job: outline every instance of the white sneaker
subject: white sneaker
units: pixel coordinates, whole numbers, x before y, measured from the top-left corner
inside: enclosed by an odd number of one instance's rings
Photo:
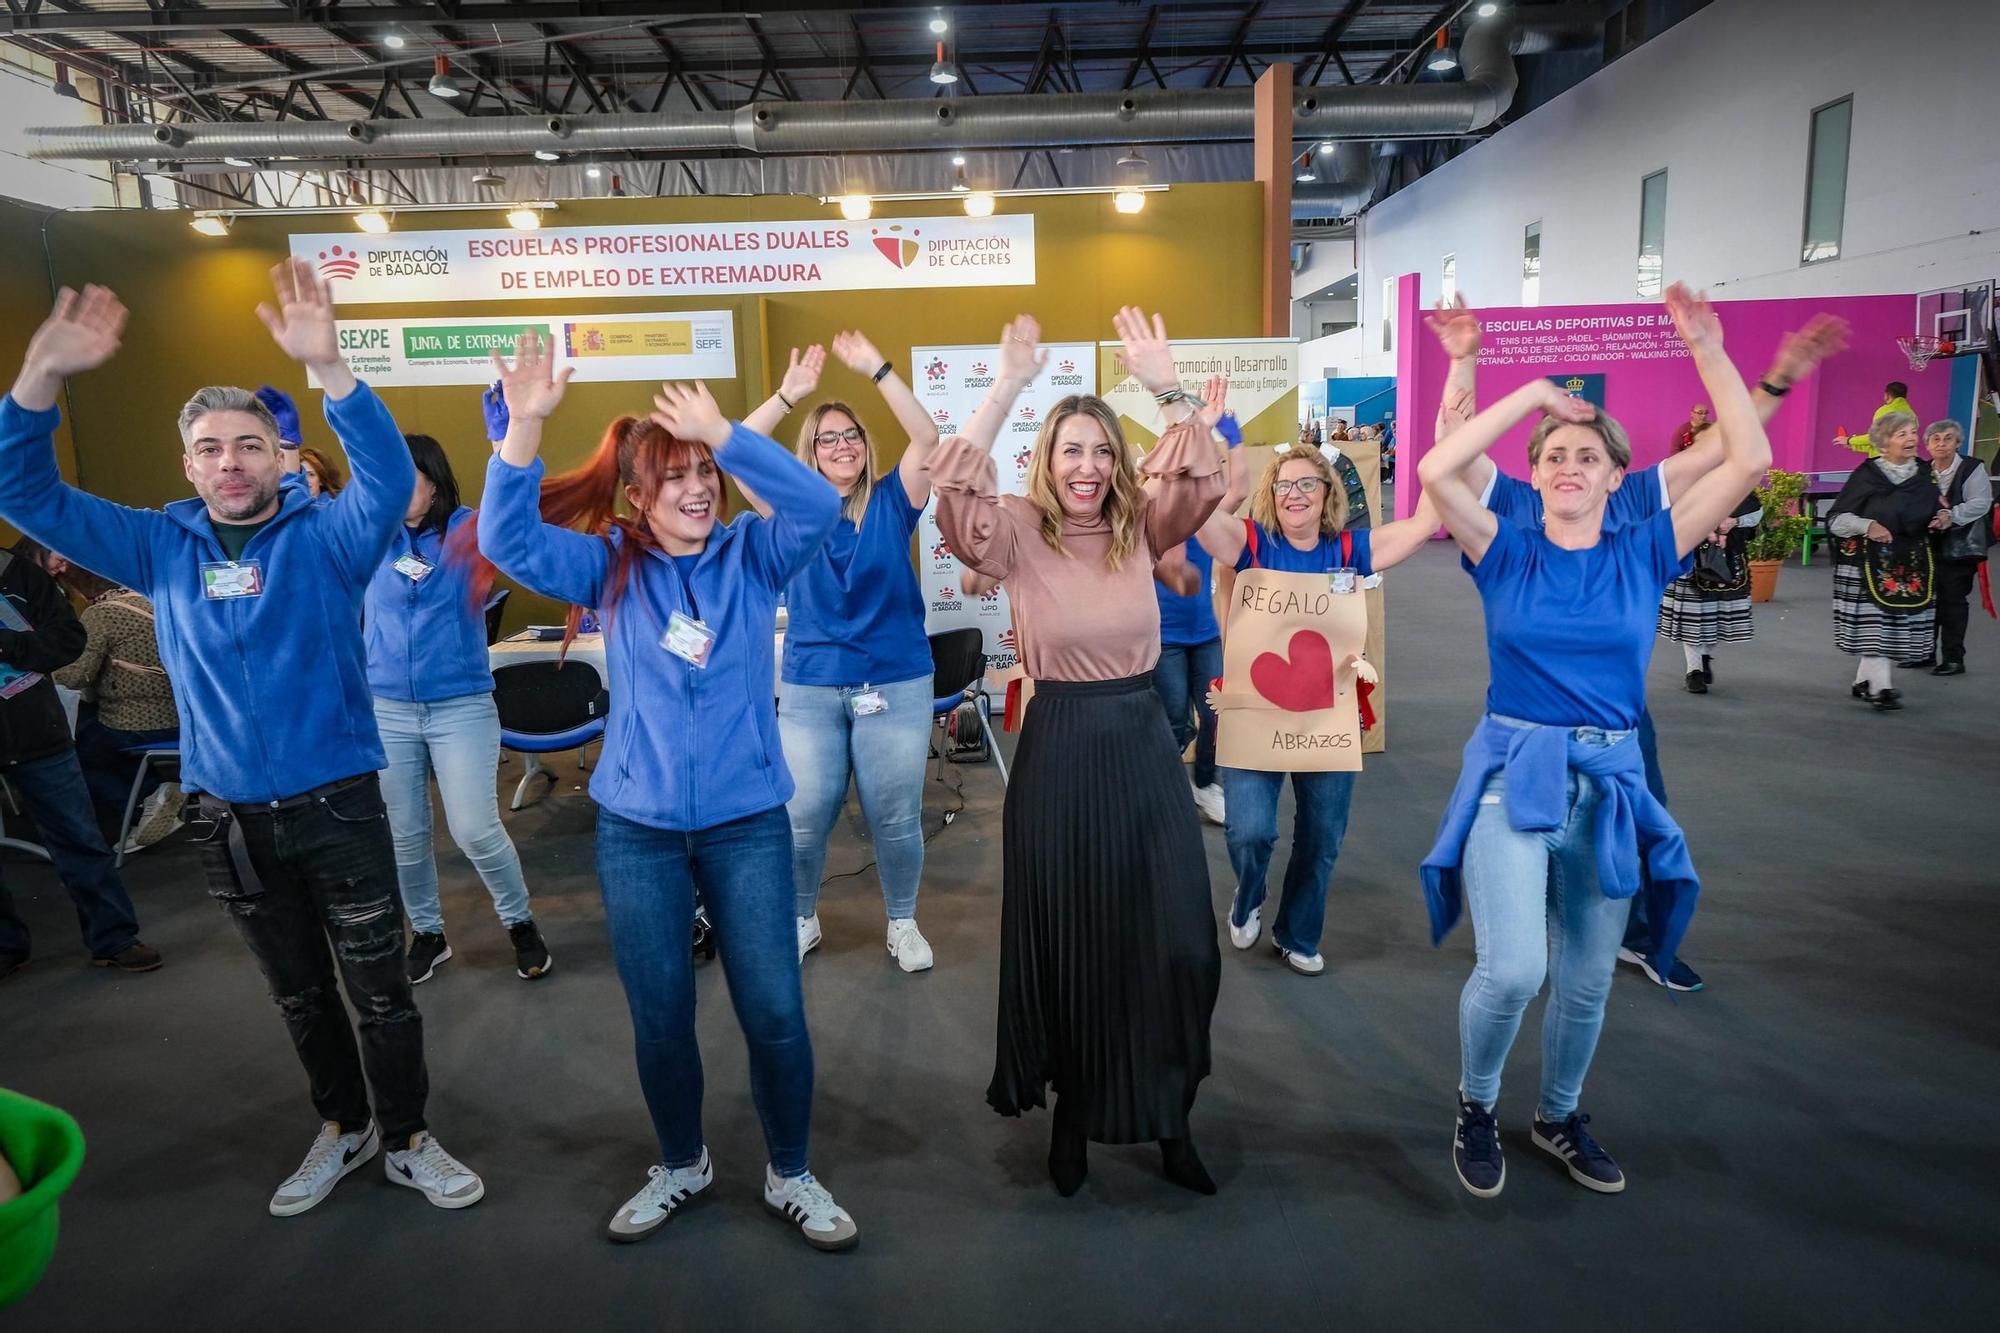
[[[1210,823],[1221,826],[1226,824],[1226,810],[1223,790],[1218,784],[1213,784],[1203,787],[1195,787],[1193,791],[1194,801],[1200,815]]]
[[[385,1173],[390,1181],[420,1190],[434,1206],[447,1209],[467,1208],[484,1197],[484,1188],[481,1179],[451,1156],[428,1130],[411,1136],[408,1149],[390,1151],[385,1158]]]
[[[809,917],[797,918],[799,960],[802,962],[807,954],[821,943],[822,935],[820,924],[816,913]]]
[[[932,949],[920,932],[914,918],[899,918],[888,921],[886,940],[887,951],[895,958],[899,967],[907,974],[932,968],[934,960]]]
[[[1274,946],[1282,961],[1293,970],[1303,975],[1314,976],[1321,974],[1325,967],[1323,956],[1316,952],[1310,954],[1298,953],[1274,944]]]
[[[858,1242],[858,1228],[851,1217],[835,1203],[830,1194],[810,1173],[787,1179],[776,1178],[767,1163],[764,1199],[768,1211],[797,1222],[806,1241],[817,1249],[832,1251],[850,1248]]]
[[[679,1206],[707,1188],[713,1181],[712,1163],[705,1145],[698,1163],[691,1167],[671,1168],[657,1164],[649,1168],[649,1181],[619,1209],[607,1226],[608,1239],[628,1243],[642,1239],[668,1221]]]
[[[184,823],[183,814],[184,796],[178,784],[169,782],[158,787],[140,806],[134,826],[121,850],[128,855],[158,843],[176,832]]]
[[[287,1217],[308,1211],[324,1199],[342,1178],[373,1158],[380,1149],[380,1138],[374,1123],[369,1123],[363,1131],[343,1134],[335,1122],[325,1122],[311,1149],[298,1169],[284,1181],[270,1200],[269,1209],[272,1216]]]
[[[1232,922],[1230,926],[1230,936],[1233,946],[1240,950],[1247,950],[1254,946],[1261,934],[1261,907],[1252,911],[1244,925],[1239,927]]]

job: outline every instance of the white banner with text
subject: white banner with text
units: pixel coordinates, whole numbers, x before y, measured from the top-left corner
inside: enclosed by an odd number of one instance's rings
[[[734,315],[728,311],[595,315],[571,314],[336,321],[341,349],[355,375],[378,387],[440,386],[485,384],[493,380],[492,351],[511,357],[519,334],[530,330],[540,333],[555,349],[557,367],[570,366],[576,381],[649,381],[736,378]]]

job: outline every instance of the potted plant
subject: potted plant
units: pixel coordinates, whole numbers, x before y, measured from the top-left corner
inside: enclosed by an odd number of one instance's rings
[[[1759,526],[1746,542],[1745,555],[1750,567],[1752,602],[1769,602],[1773,599],[1778,572],[1784,560],[1800,547],[1811,522],[1810,516],[1800,512],[1806,480],[1804,473],[1774,470],[1767,475],[1767,484],[1756,491],[1763,513]]]

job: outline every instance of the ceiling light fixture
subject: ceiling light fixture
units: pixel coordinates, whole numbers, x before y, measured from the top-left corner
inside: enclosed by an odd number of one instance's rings
[[[948,22],[940,12],[929,21],[929,30],[932,34],[942,36],[948,31]]]
[[[1139,190],[1127,188],[1119,190],[1113,194],[1113,206],[1119,213],[1130,215],[1140,213],[1145,205],[1145,193]]]
[[[451,74],[449,60],[445,55],[439,54],[434,57],[434,72],[427,85],[427,91],[433,96],[447,100],[456,99],[463,95],[463,90]]]
[[[533,153],[534,158],[543,162],[555,162],[560,160],[561,155],[557,152],[545,149],[536,149]]]
[[[1479,5],[1476,12],[1478,17],[1484,18],[1492,17],[1498,13],[1500,6],[1496,3],[1484,3]]]
[[[254,161],[241,157],[227,156],[222,159],[223,164],[243,169],[255,169],[256,165]]]
[[[962,154],[954,154],[951,159],[951,163],[954,167],[963,168],[966,164],[966,157]]]
[[[1326,141],[1318,144],[1318,152],[1323,155],[1329,155],[1335,152],[1335,144],[1331,141]]]
[[[213,237],[227,236],[230,230],[229,221],[225,216],[217,214],[199,214],[190,221],[191,228],[200,234]]]
[[[406,45],[406,39],[400,34],[392,31],[383,35],[382,44],[387,48],[393,50],[402,50]]]
[[[498,189],[506,184],[505,178],[489,166],[472,176],[470,182],[475,189],[483,191],[490,191]]]
[[[952,64],[945,58],[945,44],[940,40],[936,46],[936,59],[929,72],[929,80],[936,85],[951,85],[959,81],[958,73]]]
[[[585,165],[585,173],[586,177],[593,180],[601,178],[603,171],[602,166],[593,159]]]
[[[1458,68],[1458,60],[1449,45],[1446,30],[1440,29],[1436,37],[1436,45],[1425,67],[1434,72],[1446,72]]]
[[[839,205],[842,216],[849,221],[865,221],[872,215],[872,199],[867,194],[850,194],[840,198]]]
[[[355,224],[360,230],[372,234],[383,234],[389,232],[391,228],[390,218],[380,210],[371,208],[353,215]]]
[[[505,213],[506,220],[511,227],[518,230],[536,230],[542,225],[539,210],[525,206],[518,206]]]
[[[993,215],[996,205],[995,195],[988,191],[976,191],[967,194],[964,199],[964,210],[968,217],[985,218]]]
[[[1120,168],[1148,170],[1150,165],[1142,150],[1135,146],[1128,147],[1115,164]]]

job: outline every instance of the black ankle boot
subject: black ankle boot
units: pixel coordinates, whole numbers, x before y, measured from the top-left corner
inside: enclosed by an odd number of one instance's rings
[[[1217,1187],[1202,1162],[1190,1137],[1159,1139],[1164,1174],[1170,1181],[1200,1194],[1215,1195]]]
[[[1049,1174],[1060,1195],[1070,1197],[1078,1191],[1087,1177],[1087,1136],[1081,1117],[1067,1112],[1062,1099],[1058,1097],[1054,1110],[1048,1164]]]

